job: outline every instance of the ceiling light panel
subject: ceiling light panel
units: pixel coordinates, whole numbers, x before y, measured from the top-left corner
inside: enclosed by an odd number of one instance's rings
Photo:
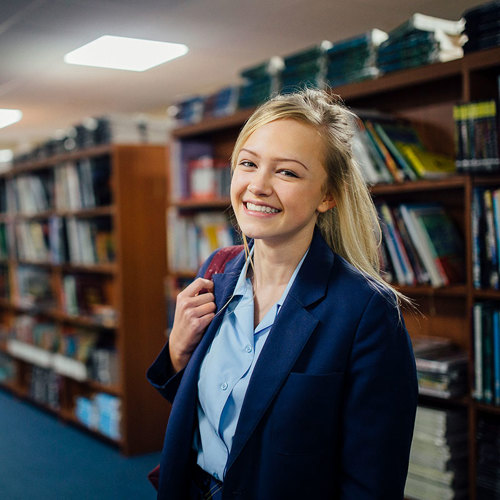
[[[141,72],[186,54],[188,50],[187,46],[182,44],[105,35],[65,55],[63,60],[69,64],[117,69]]]
[[[3,128],[13,124],[21,120],[22,116],[23,116],[21,111],[16,109],[0,109],[0,128]]]

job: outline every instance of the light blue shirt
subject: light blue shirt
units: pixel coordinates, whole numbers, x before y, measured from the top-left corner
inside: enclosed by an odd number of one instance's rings
[[[218,479],[224,479],[226,465],[244,399],[252,373],[260,353],[283,303],[307,254],[307,251],[294,271],[281,297],[267,313],[257,327],[253,329],[254,319],[254,310],[253,289],[251,281],[247,276],[248,260],[242,269],[231,300],[227,307],[219,329],[201,365],[198,383],[198,430],[195,434],[193,446],[197,453],[197,464]]]

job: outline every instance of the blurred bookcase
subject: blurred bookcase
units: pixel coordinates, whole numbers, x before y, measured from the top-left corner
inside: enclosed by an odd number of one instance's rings
[[[106,441],[128,455],[150,452],[161,448],[168,409],[147,382],[145,372],[164,342],[166,315],[163,288],[166,273],[165,220],[168,151],[165,146],[142,144],[111,144],[97,146],[18,164],[0,176],[0,312],[2,369],[0,373],[0,386]]]

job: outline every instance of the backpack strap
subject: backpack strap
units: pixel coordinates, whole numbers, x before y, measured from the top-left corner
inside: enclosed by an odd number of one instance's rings
[[[242,251],[244,245],[235,245],[221,248],[214,256],[211,261],[204,275],[204,279],[211,279],[214,274],[224,272],[226,264]]]

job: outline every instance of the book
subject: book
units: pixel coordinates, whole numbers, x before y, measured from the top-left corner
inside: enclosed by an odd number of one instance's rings
[[[461,19],[457,21],[449,20],[419,13],[414,13],[411,17],[388,33],[390,39],[394,39],[401,38],[416,30],[432,32],[437,31],[441,31],[450,35],[459,35],[463,32],[465,25],[465,21]]]
[[[429,179],[436,179],[451,175],[456,172],[456,167],[453,159],[444,155],[431,152],[416,144],[409,144],[399,143],[396,147],[400,149],[403,155],[420,178]]]

